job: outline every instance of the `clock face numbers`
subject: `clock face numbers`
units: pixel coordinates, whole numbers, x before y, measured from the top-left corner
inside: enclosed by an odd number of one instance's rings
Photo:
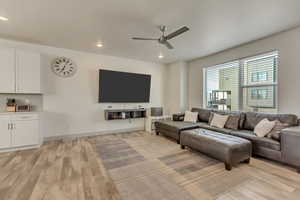
[[[68,77],[73,76],[76,72],[77,69],[75,63],[74,65],[73,61],[67,58],[61,57],[63,58],[58,58],[53,62],[52,67],[52,71],[57,75],[63,77]]]

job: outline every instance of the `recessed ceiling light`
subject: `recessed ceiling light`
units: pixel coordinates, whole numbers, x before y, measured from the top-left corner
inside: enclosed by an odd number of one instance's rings
[[[100,48],[104,46],[100,43],[99,42],[96,46]]]
[[[157,57],[160,59],[164,58],[165,57],[161,54]]]
[[[1,16],[0,15],[0,20],[3,21],[8,21],[8,18]]]

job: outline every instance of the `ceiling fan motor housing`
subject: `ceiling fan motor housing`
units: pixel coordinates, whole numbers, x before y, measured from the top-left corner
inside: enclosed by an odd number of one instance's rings
[[[163,36],[162,36],[158,39],[159,43],[163,44],[167,41],[165,37]]]

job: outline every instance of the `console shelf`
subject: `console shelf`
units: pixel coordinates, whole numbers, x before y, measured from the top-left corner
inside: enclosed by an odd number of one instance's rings
[[[146,110],[144,109],[110,109],[106,109],[108,110],[104,110],[105,114],[105,120],[116,120],[133,119],[142,118],[146,118]]]

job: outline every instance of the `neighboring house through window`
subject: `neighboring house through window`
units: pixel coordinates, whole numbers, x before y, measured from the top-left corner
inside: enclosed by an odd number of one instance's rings
[[[255,82],[266,81],[267,79],[268,72],[253,72],[252,75],[252,82]]]
[[[251,89],[251,99],[254,100],[264,100],[268,99],[268,90],[266,89]]]

